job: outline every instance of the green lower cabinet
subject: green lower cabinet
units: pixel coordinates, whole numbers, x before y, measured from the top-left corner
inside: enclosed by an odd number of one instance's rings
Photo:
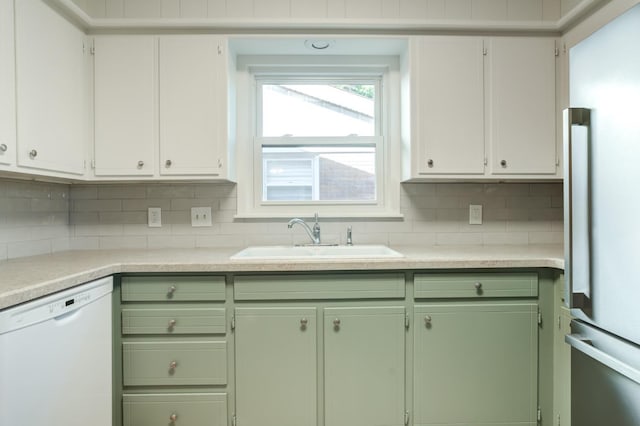
[[[324,400],[325,426],[403,426],[405,409],[405,307],[374,307],[350,308],[324,308]]]
[[[451,303],[443,302],[430,304],[416,305],[414,313],[414,426],[439,425],[483,425],[520,426],[537,424],[537,363],[538,343],[537,302],[469,302]]]
[[[316,308],[266,308],[235,308],[235,319],[236,425],[241,426],[317,426],[317,357]]]
[[[193,394],[123,394],[123,426],[164,426],[169,425],[174,426],[227,426],[227,399],[225,393],[195,393]]]

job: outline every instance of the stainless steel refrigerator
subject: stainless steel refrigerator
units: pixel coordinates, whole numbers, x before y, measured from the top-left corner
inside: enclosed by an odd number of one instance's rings
[[[637,5],[570,49],[570,108],[564,111],[565,181],[565,272],[568,299],[572,309],[572,333],[565,338],[571,346],[572,424],[578,426],[640,426],[640,5]]]

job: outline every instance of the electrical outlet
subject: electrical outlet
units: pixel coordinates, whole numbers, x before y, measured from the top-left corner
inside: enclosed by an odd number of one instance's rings
[[[211,227],[212,225],[211,211],[211,207],[191,207],[191,221],[192,227]]]
[[[474,225],[481,225],[482,223],[482,205],[470,205],[469,208],[469,224]]]
[[[148,207],[148,226],[151,227],[160,227],[162,226],[161,219],[161,208],[154,207],[150,207],[149,209]]]

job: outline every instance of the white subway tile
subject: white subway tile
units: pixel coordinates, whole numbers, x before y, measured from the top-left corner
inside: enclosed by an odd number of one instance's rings
[[[151,199],[153,198],[164,199],[168,198],[172,199],[177,198],[194,198],[195,194],[195,189],[193,185],[184,184],[176,185],[172,185],[161,184],[157,185],[150,185],[146,187],[147,192],[146,196]]]
[[[176,248],[196,248],[196,236],[190,236],[154,235],[150,235],[147,237],[148,241],[148,245],[149,249]]]
[[[51,240],[35,240],[33,241],[28,241],[9,243],[7,245],[7,258],[10,259],[43,254],[48,254],[52,252],[51,244]]]
[[[196,247],[201,248],[238,248],[247,246],[243,236],[216,235],[218,236],[196,236]]]
[[[96,211],[100,212],[105,211],[122,211],[122,200],[87,200],[81,199],[79,200],[73,200],[71,204],[72,211],[77,212],[85,212]]]
[[[524,232],[491,232],[487,233],[483,233],[483,245],[524,245],[528,244],[528,233]]]
[[[142,211],[146,212],[149,207],[157,207],[162,209],[164,215],[164,210],[170,210],[171,206],[171,199],[147,199],[149,198],[140,200],[134,199],[126,199],[122,200],[122,211]]]
[[[483,241],[482,234],[480,233],[438,233],[436,236],[436,245],[482,245]]]
[[[561,231],[559,232],[531,232],[527,235],[529,235],[528,242],[530,244],[563,244],[564,240],[564,235]]]
[[[389,235],[389,244],[392,246],[401,246],[405,245],[412,246],[431,246],[436,245],[436,233],[424,233],[426,232],[416,233],[408,233],[410,234],[400,233],[399,234],[391,233]]]
[[[99,249],[99,237],[72,237],[70,240],[70,250],[95,250]]]
[[[0,261],[3,261],[8,259],[8,252],[7,243],[0,243]]]
[[[99,212],[99,223],[104,224],[136,224],[147,223],[148,219],[148,214],[145,212],[110,212]]]
[[[125,185],[107,185],[98,187],[98,199],[104,199],[102,200],[111,199],[142,199],[146,198],[146,189],[145,185],[131,184]]]
[[[77,237],[92,236],[118,236],[123,235],[123,224],[99,224],[97,225],[76,225],[73,229],[73,236]]]
[[[98,189],[97,185],[72,185],[69,191],[71,200],[90,199],[98,199]]]
[[[116,237],[110,236],[101,236],[99,239],[99,249],[143,249],[147,248],[147,236],[120,236]]]

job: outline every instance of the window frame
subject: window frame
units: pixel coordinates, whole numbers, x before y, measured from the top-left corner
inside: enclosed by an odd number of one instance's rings
[[[396,218],[402,217],[399,210],[400,170],[400,90],[399,61],[397,56],[325,56],[321,57],[256,55],[247,55],[237,57],[238,151],[238,210],[235,218],[311,217],[316,211],[321,217]],[[260,92],[261,83],[311,82],[334,81],[338,84],[349,82],[376,83],[375,136],[321,137],[261,137],[262,126],[260,110],[262,103]],[[301,146],[301,144],[317,146],[374,146],[376,153],[376,200],[368,201],[263,201],[262,197],[264,188],[262,146]],[[348,143],[355,140],[355,144]]]

